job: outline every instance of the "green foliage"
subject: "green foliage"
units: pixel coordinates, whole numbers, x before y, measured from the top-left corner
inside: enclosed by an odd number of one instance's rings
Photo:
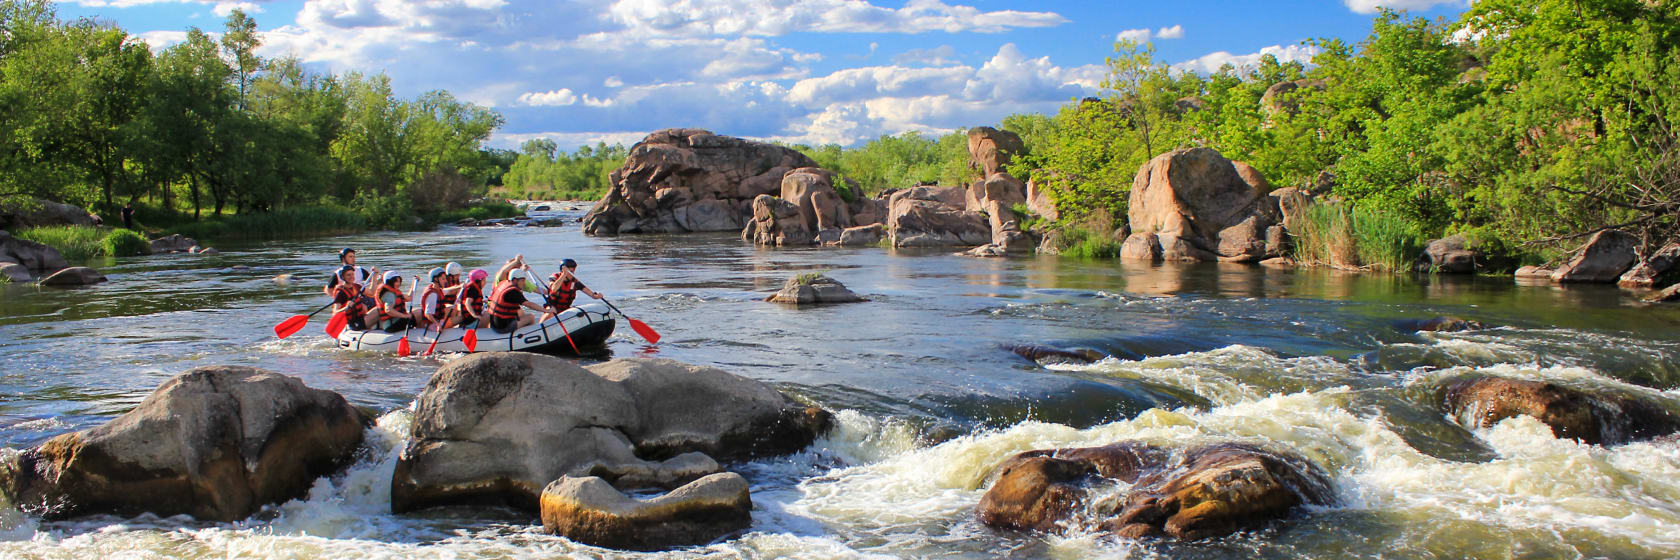
[[[243,214],[211,218],[183,224],[169,229],[169,233],[178,233],[198,240],[202,243],[210,241],[249,240],[266,240],[356,233],[368,230],[371,222],[358,212],[336,206],[317,206],[285,209],[262,213]]]
[[[127,229],[117,228],[110,231],[102,241],[103,254],[111,256],[134,256],[143,255],[150,251],[150,242],[143,234]]]
[[[561,151],[551,139],[535,139],[526,142],[502,179],[504,187],[497,192],[511,197],[547,200],[593,200],[601,198],[611,186],[610,173],[623,165],[629,151],[622,145],[607,146],[603,141],[592,147],[585,145],[572,152]]]
[[[1092,259],[1111,259],[1119,257],[1121,243],[1111,237],[1107,232],[1095,231],[1079,226],[1065,226],[1061,230],[1063,246],[1060,250],[1061,255],[1070,257]]]
[[[50,246],[55,249],[69,261],[83,261],[108,254],[104,242],[107,232],[101,228],[90,226],[47,226],[27,229],[14,233],[16,237]]]
[[[933,138],[913,130],[897,135],[885,135],[856,148],[846,149],[833,145],[814,147],[800,145],[793,147],[814,160],[822,167],[840,175],[835,188],[846,179],[856,181],[864,196],[872,196],[887,188],[904,188],[922,184],[965,185],[977,174],[968,168],[967,131],[956,131]],[[849,193],[841,193],[843,199]]]
[[[483,202],[465,209],[450,211],[435,215],[432,220],[437,223],[449,223],[458,222],[465,219],[483,220],[523,216],[524,212],[514,205],[501,201],[492,201]]]
[[[1420,238],[1417,226],[1401,217],[1382,210],[1338,204],[1318,204],[1307,208],[1302,231],[1295,239],[1295,257],[1298,262],[1312,266],[1326,266],[1338,268],[1405,271],[1420,253]]]
[[[795,277],[794,280],[797,285],[809,285],[824,277],[824,273],[819,271],[815,272],[810,272],[801,274]]]

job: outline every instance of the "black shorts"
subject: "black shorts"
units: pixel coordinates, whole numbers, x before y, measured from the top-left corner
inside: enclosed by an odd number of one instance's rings
[[[505,319],[497,317],[490,317],[488,321],[489,325],[495,332],[504,334],[511,333],[518,326],[518,318],[513,318]]]
[[[469,316],[461,319],[455,326],[459,328],[477,328],[477,320]]]
[[[393,333],[406,330],[413,326],[413,322],[407,318],[398,318],[388,321],[391,323],[383,329],[387,332],[391,332]]]

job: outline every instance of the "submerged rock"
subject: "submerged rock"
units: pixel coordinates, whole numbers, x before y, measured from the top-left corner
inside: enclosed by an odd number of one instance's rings
[[[1123,442],[1103,447],[1028,451],[1007,460],[975,511],[979,522],[994,528],[1058,532],[1067,529],[1074,512],[1091,507],[1096,528],[1132,538],[1161,535],[1184,539],[1199,539],[1254,528],[1272,520],[1284,518],[1303,504],[1328,505],[1333,503],[1334,488],[1323,469],[1300,457],[1245,444],[1227,443],[1200,447],[1180,453],[1138,442]],[[1089,505],[1088,488],[1104,480],[1134,485],[1123,499]]]
[[[656,550],[676,547],[701,545],[750,527],[752,505],[747,481],[736,473],[717,473],[698,479],[663,495],[645,500],[630,498],[599,477],[562,477],[543,489],[540,499],[541,520],[546,531],[592,546],[636,550]]]
[[[1397,325],[1400,330],[1407,332],[1457,332],[1483,329],[1487,327],[1482,323],[1455,317],[1441,316],[1428,319],[1400,321]]]
[[[1453,381],[1442,386],[1437,395],[1443,409],[1467,428],[1486,428],[1508,418],[1521,415],[1534,417],[1550,427],[1556,437],[1577,439],[1584,443],[1610,445],[1645,439],[1680,431],[1680,420],[1660,405],[1630,396],[1592,393],[1551,383],[1488,376]]]
[[[829,413],[800,405],[763,383],[716,369],[657,359],[624,359],[583,367],[570,360],[528,353],[473,354],[438,369],[419,397],[410,441],[399,458],[392,480],[392,510],[399,512],[446,504],[501,504],[536,512],[543,486],[564,476],[597,476],[621,488],[674,487],[720,471],[717,460],[750,459],[795,451],[809,445],[828,425]]]
[[[107,281],[107,278],[96,270],[88,267],[69,267],[48,275],[40,280],[39,284],[46,286],[68,287],[93,285]]]
[[[1653,303],[1680,301],[1680,284],[1676,284],[1645,297],[1645,301]]]
[[[249,517],[263,505],[304,496],[317,478],[330,474],[348,462],[361,442],[368,419],[337,393],[307,387],[296,378],[244,366],[199,367],[168,380],[135,409],[93,429],[58,436],[31,450],[8,457],[0,469],[0,490],[18,506],[52,519],[99,513],[130,515],[147,512],[162,516],[186,514],[205,520],[232,521]]]
[[[1019,344],[1004,347],[1022,357],[1044,365],[1060,363],[1088,364],[1103,359],[1105,355],[1094,350],[1082,349],[1066,350],[1049,346],[1030,344]]]
[[[803,305],[808,304],[824,304],[857,302],[864,300],[839,282],[819,273],[812,273],[796,276],[787,280],[781,290],[765,299],[771,302]]]

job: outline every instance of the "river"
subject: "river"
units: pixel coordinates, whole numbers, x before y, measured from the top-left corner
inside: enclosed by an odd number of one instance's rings
[[[566,256],[580,261],[579,277],[664,336],[656,348],[622,327],[600,358],[654,356],[719,367],[761,380],[838,413],[838,428],[801,454],[730,466],[753,482],[753,529],[729,543],[653,555],[684,558],[862,557],[1015,558],[1465,558],[1680,557],[1680,447],[1674,443],[1589,446],[1557,438],[1528,417],[1467,431],[1436,410],[1432,390],[1448,377],[1485,373],[1634,392],[1680,412],[1680,306],[1649,306],[1612,287],[1517,286],[1508,278],[1422,278],[1208,264],[1159,266],[1045,257],[1002,260],[876,249],[759,249],[728,235],[587,237],[570,227],[450,229],[418,234],[388,233],[222,247],[218,256],[171,255],[98,262],[111,282],[86,290],[0,284],[0,451],[24,449],[57,434],[92,427],[132,407],[169,377],[197,365],[244,364],[280,371],[382,412],[363,456],[342,475],[320,481],[309,495],[231,525],[149,517],[44,522],[7,508],[0,515],[0,558],[514,558],[619,556],[543,534],[533,519],[508,510],[442,509],[401,516],[389,513],[389,480],[415,397],[442,359],[339,352],[315,327],[276,341],[271,325],[324,303],[319,287],[342,245],[358,248],[361,263],[415,274],[449,260],[491,269],[517,252],[546,270]],[[1052,536],[998,533],[976,524],[971,514],[994,467],[1016,452],[1045,447],[1098,445],[1126,439],[1181,445],[1235,439],[1289,448],[1327,467],[1338,487],[1340,505],[1311,511],[1257,532],[1201,542],[1128,541],[1087,533]],[[870,299],[863,303],[799,309],[761,301],[789,276],[820,270]],[[1001,348],[1015,342],[1093,348],[1115,357],[1091,365],[1042,367]],[[1443,315],[1483,321],[1494,328],[1464,333],[1411,333],[1398,322]]]

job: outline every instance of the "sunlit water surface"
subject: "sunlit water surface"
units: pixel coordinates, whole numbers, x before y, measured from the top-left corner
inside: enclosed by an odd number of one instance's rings
[[[410,404],[442,359],[339,352],[316,328],[276,341],[271,325],[324,303],[319,287],[341,246],[357,247],[363,263],[415,274],[448,260],[491,269],[517,252],[546,269],[568,256],[581,262],[580,277],[665,337],[652,348],[626,328],[615,334],[606,354],[592,358],[655,356],[719,367],[764,381],[838,413],[838,429],[801,454],[730,466],[753,482],[754,528],[736,540],[654,556],[701,557],[1341,558],[1350,556],[1412,558],[1669,558],[1680,556],[1680,447],[1673,443],[1596,447],[1559,439],[1529,418],[1468,432],[1436,410],[1433,388],[1456,375],[1486,373],[1635,392],[1680,412],[1680,308],[1646,305],[1611,287],[1516,286],[1507,278],[1420,278],[1270,270],[1235,265],[1153,266],[1044,257],[1002,260],[866,249],[756,249],[729,235],[588,238],[568,228],[485,228],[222,247],[219,256],[178,255],[96,262],[112,281],[92,289],[64,290],[0,284],[0,445],[12,453],[60,433],[92,427],[130,409],[164,380],[195,365],[246,364],[283,372],[383,413],[360,459],[344,474],[319,481],[311,494],[232,525],[150,517],[43,522],[10,510],[0,514],[0,558],[514,558],[622,556],[543,534],[533,518],[507,510],[443,509],[402,516],[389,513],[389,478],[408,429]],[[1098,534],[1051,536],[998,533],[976,524],[971,515],[995,466],[1016,452],[1044,447],[1100,445],[1129,438],[1173,445],[1240,439],[1290,448],[1328,468],[1340,487],[1340,506],[1306,512],[1260,532],[1195,543],[1123,540]],[[761,301],[789,276],[822,270],[870,299],[865,303],[798,309]],[[1089,348],[1114,356],[1093,365],[1040,367],[1001,348],[1018,342]],[[1412,333],[1399,323],[1441,315],[1480,320],[1495,329],[1454,334]]]

